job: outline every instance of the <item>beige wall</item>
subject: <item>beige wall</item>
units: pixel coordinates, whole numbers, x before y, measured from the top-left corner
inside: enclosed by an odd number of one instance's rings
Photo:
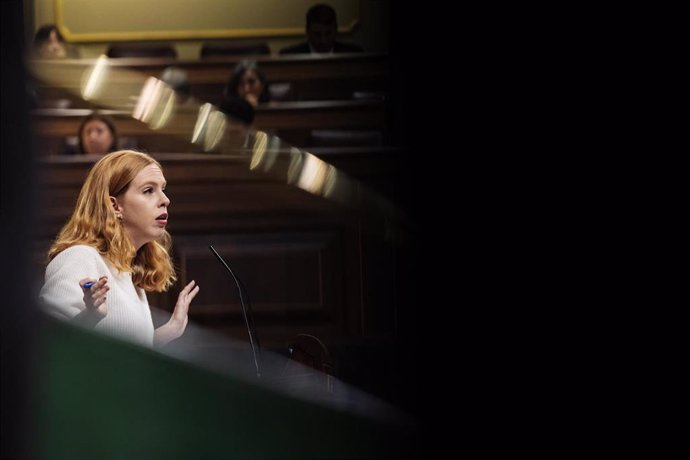
[[[54,0],[33,0],[34,8],[34,17],[35,31],[44,24],[51,23],[55,23],[54,6]]]
[[[389,0],[336,0],[346,2],[353,1],[359,4],[359,20],[354,32],[341,34],[338,39],[359,44],[371,52],[386,52],[389,26],[388,18]],[[306,7],[320,0],[287,1],[283,0],[263,0],[261,4],[267,4],[258,14],[253,10],[241,19],[249,23],[261,20],[269,24],[279,24],[282,16],[285,27],[295,29],[298,21],[303,24]],[[26,0],[33,2],[34,20],[34,31],[43,24],[56,22],[55,11],[55,0]],[[283,46],[294,43],[302,39],[303,35],[292,35],[294,36],[260,37],[233,39],[239,43],[246,41],[267,41],[274,55]],[[173,40],[180,59],[194,59],[198,58],[203,40]],[[76,43],[82,57],[96,57],[106,51],[109,42]],[[123,7],[121,16],[113,15],[113,30],[117,29],[114,25],[120,23],[132,12]],[[182,23],[182,18],[174,18],[175,12],[166,10],[166,21],[169,16],[178,23]],[[163,7],[170,4],[164,0],[141,0],[151,4],[160,3]],[[245,2],[237,0],[218,0],[229,5],[238,5]],[[341,26],[348,25],[339,20]],[[95,4],[99,0],[89,0]],[[203,16],[203,11],[198,12]]]

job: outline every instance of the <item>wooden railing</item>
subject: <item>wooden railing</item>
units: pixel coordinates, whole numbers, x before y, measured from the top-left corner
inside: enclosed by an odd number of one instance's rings
[[[312,129],[364,129],[385,131],[386,123],[385,110],[382,101],[370,100],[342,101],[274,102],[259,106],[256,111],[254,125],[257,129],[269,131],[290,144],[301,147],[306,145]],[[119,136],[132,138],[138,148],[151,152],[191,152],[200,151],[199,147],[190,143],[195,122],[196,112],[177,120],[173,129],[162,132],[150,129],[146,124],[132,118],[132,112],[106,110],[101,112],[110,116],[114,119]],[[92,112],[88,109],[71,109],[35,109],[31,114],[33,130],[37,140],[37,148],[41,156],[59,154],[64,150],[65,138],[72,136],[77,136],[80,123],[85,116]]]
[[[317,100],[350,99],[354,92],[385,92],[388,84],[389,73],[387,56],[381,54],[356,53],[321,56],[300,55],[286,56],[252,56],[266,76],[271,84],[290,83],[289,100]],[[180,60],[164,58],[131,58],[109,59],[108,68],[119,70],[130,70],[139,75],[159,77],[167,66],[176,66],[187,72],[193,95],[200,99],[216,104],[222,99],[222,90],[229,80],[233,68],[247,56],[234,56],[200,60]],[[46,75],[64,75],[81,74],[95,64],[96,59],[71,59],[67,60],[33,61],[45,69]],[[71,97],[80,93],[83,82],[80,77],[60,86],[45,81],[37,83],[39,96],[44,99],[59,97]],[[77,96],[73,98],[73,107],[84,107],[86,103]],[[124,79],[121,84],[128,83]]]

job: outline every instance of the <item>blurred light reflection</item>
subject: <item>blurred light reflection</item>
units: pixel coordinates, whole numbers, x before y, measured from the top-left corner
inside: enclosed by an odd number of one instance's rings
[[[191,142],[196,144],[200,144],[206,129],[207,125],[208,118],[210,114],[213,107],[210,103],[204,103],[199,107],[198,114],[194,128],[192,136]]]
[[[304,161],[303,157],[304,155],[302,151],[296,148],[292,147],[289,152],[290,160],[287,172],[287,180],[289,184],[294,184],[299,177],[302,167]]]
[[[146,81],[142,88],[132,116],[137,119],[148,124],[151,129],[157,130],[162,128],[169,122],[170,118],[174,111],[176,98],[173,90],[163,82],[153,77],[149,77]]]
[[[106,77],[107,64],[108,60],[105,55],[101,55],[97,60],[93,68],[84,72],[83,76],[82,97],[86,100],[91,100],[98,96],[101,93]]]
[[[226,117],[220,112],[216,110],[211,110],[211,112],[207,119],[208,123],[204,135],[204,150],[208,152],[214,150],[219,144],[225,132],[226,122]]]
[[[305,152],[305,161],[303,165],[296,185],[301,188],[314,194],[321,195],[326,181],[326,178],[329,173],[329,168],[334,168],[322,160],[311,154]]]
[[[250,164],[250,169],[255,170],[264,160],[265,155],[267,151],[268,142],[266,133],[260,131],[255,133],[255,137],[252,156]],[[267,169],[264,165],[264,170],[268,170]]]

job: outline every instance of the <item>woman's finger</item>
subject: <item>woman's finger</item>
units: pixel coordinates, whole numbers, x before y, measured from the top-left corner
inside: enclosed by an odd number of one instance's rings
[[[180,302],[186,303],[188,305],[192,301],[199,291],[201,289],[200,288],[197,284],[191,291],[185,292],[185,290],[181,291],[178,300]]]
[[[181,290],[180,295],[184,294],[182,293],[186,294],[191,290],[195,283],[195,280],[192,280]]]
[[[201,288],[197,285],[188,295],[187,297],[188,299],[188,303],[192,303],[191,302],[195,297],[198,293],[200,289]]]
[[[109,286],[105,286],[100,289],[97,290],[92,293],[92,297],[94,300],[100,297],[103,297],[109,290]]]

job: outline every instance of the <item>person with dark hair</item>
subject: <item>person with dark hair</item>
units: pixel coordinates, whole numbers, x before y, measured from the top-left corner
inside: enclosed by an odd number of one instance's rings
[[[40,292],[40,300],[47,313],[74,324],[147,347],[160,347],[181,336],[186,329],[190,304],[200,290],[193,280],[181,290],[169,321],[155,330],[146,292],[166,292],[177,279],[170,251],[172,245],[171,236],[166,230],[171,202],[166,193],[166,181],[160,163],[146,153],[124,150],[101,157],[91,168],[79,194],[74,211],[59,233],[48,253],[49,262],[46,268],[44,284]]]
[[[258,64],[254,61],[245,60],[237,64],[233,71],[224,91],[224,99],[238,97],[245,100],[250,103],[253,107],[257,107],[259,103],[264,103],[270,100],[267,80],[265,74],[259,69]]]
[[[100,114],[95,113],[86,117],[82,122],[78,131],[79,149],[78,153],[87,154],[106,154],[117,150],[118,146],[118,141],[117,132],[114,121],[110,117]]]
[[[38,29],[34,37],[33,45],[35,57],[45,59],[56,59],[72,57],[76,54],[68,45],[65,41],[62,35],[54,24],[47,24]]]
[[[316,4],[309,9],[306,16],[306,31],[307,41],[294,45],[283,48],[278,53],[283,54],[314,53],[334,53],[363,52],[362,48],[356,45],[343,43],[336,41],[337,29],[338,27],[336,13],[335,9],[329,5],[325,4]]]

